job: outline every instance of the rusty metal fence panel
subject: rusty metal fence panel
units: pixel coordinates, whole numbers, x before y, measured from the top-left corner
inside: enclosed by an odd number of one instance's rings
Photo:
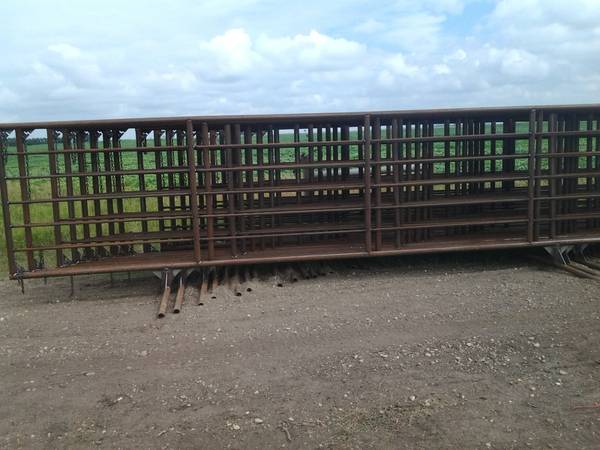
[[[235,116],[13,124],[0,125],[0,189],[10,277],[24,278],[108,272],[409,253],[600,242],[600,105],[587,105],[264,116]]]

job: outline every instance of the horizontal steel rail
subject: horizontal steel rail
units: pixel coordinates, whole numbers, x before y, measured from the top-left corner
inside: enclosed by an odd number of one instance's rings
[[[521,107],[248,116],[209,116],[0,124],[0,190],[9,274],[16,279],[93,273],[383,255],[600,242],[600,104]]]

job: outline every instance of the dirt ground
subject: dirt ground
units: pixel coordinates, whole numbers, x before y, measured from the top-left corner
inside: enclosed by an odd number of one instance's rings
[[[600,331],[599,284],[505,253],[480,253],[335,263],[333,274],[278,287],[272,280],[263,280],[239,298],[224,289],[198,307],[190,288],[181,314],[155,320],[159,281],[150,275],[119,276],[112,287],[105,275],[77,279],[75,297],[69,298],[69,280],[30,281],[23,296],[14,282],[1,281],[0,318],[0,448],[444,448],[448,449],[493,448],[600,448]]]

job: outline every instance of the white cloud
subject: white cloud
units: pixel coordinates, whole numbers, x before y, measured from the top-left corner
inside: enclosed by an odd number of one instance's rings
[[[72,45],[65,43],[57,44],[48,46],[49,50],[58,54],[64,59],[69,60],[74,60],[78,58],[82,55],[80,49]]]
[[[385,25],[381,22],[373,18],[370,18],[365,21],[360,23],[354,27],[354,30],[361,33],[369,33],[367,34],[375,33],[381,31],[385,28]]]
[[[189,91],[197,86],[197,77],[189,70],[178,70],[175,67],[171,66],[167,72],[159,72],[152,70],[146,75],[146,80],[151,83],[155,83],[158,88],[162,87],[165,85],[174,85],[185,91]]]
[[[214,37],[207,42],[201,42],[199,46],[198,58],[203,60],[202,64],[207,68],[211,67],[211,71],[208,75],[217,78],[239,77],[252,69],[255,64],[259,61],[259,56],[253,51],[251,38],[244,29],[237,28],[228,30],[223,34]]]
[[[451,73],[451,70],[448,65],[444,64],[435,64],[433,67],[434,72],[438,75],[447,75]]]
[[[420,72],[417,66],[407,63],[403,55],[398,53],[390,56],[385,63],[391,72],[397,75],[401,75],[409,78],[414,77]]]
[[[459,61],[463,61],[467,58],[467,54],[464,50],[459,48],[450,54],[444,57],[444,61],[449,62]]]
[[[518,49],[501,50],[493,49],[491,51],[493,59],[497,60],[500,64],[502,72],[506,77],[516,77],[539,78],[545,76],[549,69],[548,64],[540,58],[533,54],[524,50]]]
[[[319,70],[335,69],[343,65],[346,69],[349,61],[354,61],[364,53],[365,47],[359,43],[342,38],[336,38],[311,30],[307,35],[299,34],[289,37],[270,37],[263,35],[257,40],[257,50],[270,62],[289,67],[292,65],[306,69]]]
[[[11,105],[15,105],[18,99],[18,95],[11,90],[5,87],[0,83],[0,104]]]

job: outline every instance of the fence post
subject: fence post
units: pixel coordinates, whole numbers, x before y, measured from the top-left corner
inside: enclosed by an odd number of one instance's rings
[[[192,220],[192,225],[194,245],[194,258],[197,263],[201,261],[200,244],[200,234],[199,217],[198,204],[197,181],[196,165],[194,147],[194,134],[193,125],[191,120],[187,120],[186,125],[187,157],[188,161],[189,173],[190,201]]]
[[[0,133],[0,194],[2,202],[3,223],[4,227],[6,244],[6,251],[10,275],[13,276],[17,273],[17,265],[15,259],[10,212],[10,208],[7,185],[6,178],[6,165],[7,143],[6,143],[8,132],[2,130]]]
[[[367,114],[364,119],[363,142],[364,172],[364,204],[365,226],[365,246],[368,254],[372,254],[371,213],[371,144],[370,115]]]
[[[528,165],[529,176],[528,181],[528,242],[531,243],[535,240],[534,227],[536,218],[535,215],[535,201],[534,197],[535,193],[535,184],[537,181],[535,178],[536,156],[537,151],[536,144],[536,110],[531,108],[529,116],[529,129],[528,152],[529,152]]]

